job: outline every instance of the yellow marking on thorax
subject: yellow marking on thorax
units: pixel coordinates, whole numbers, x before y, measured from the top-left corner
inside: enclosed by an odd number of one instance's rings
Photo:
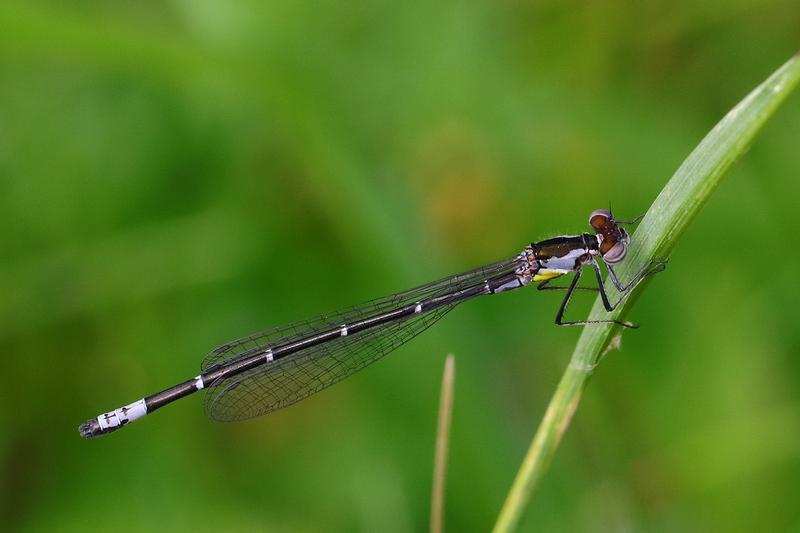
[[[534,275],[533,280],[535,282],[550,280],[561,276],[567,273],[569,271],[558,269],[541,269]]]

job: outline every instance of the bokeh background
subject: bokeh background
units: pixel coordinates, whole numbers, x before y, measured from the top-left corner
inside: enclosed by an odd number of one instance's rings
[[[58,2],[3,0],[0,7],[0,358],[0,528],[4,531],[419,531],[427,528],[438,392],[445,353],[457,355],[457,378],[446,514],[450,531],[485,531],[492,525],[580,330],[552,326],[558,295],[522,291],[464,304],[419,338],[351,379],[287,410],[241,424],[219,425],[206,421],[200,397],[188,398],[106,439],[82,441],[75,428],[87,418],[194,376],[205,351],[232,338],[399,290],[513,255],[530,240],[585,230],[588,211],[610,205],[623,218],[644,212],[677,166],[724,113],[800,48],[800,11],[792,0],[630,2],[376,2],[213,0],[150,2]],[[800,531],[800,318],[797,307],[800,97],[788,101],[679,242],[667,272],[649,285],[629,317],[641,323],[600,366],[557,456],[521,526],[525,531]],[[591,298],[585,296],[572,316],[587,312]]]

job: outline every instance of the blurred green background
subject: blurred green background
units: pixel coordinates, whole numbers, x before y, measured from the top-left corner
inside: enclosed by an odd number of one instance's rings
[[[188,398],[110,437],[86,442],[76,434],[79,422],[195,375],[204,352],[232,338],[379,296],[513,255],[531,240],[587,230],[587,213],[610,204],[621,218],[644,212],[674,170],[722,115],[799,48],[800,9],[790,0],[727,2],[431,2],[426,4],[223,0],[33,2],[6,0],[0,4],[0,337],[3,378],[0,427],[0,529],[26,531],[419,531],[427,528],[438,392],[445,353],[457,354],[457,378],[446,512],[449,531],[485,531],[493,522],[580,331],[552,326],[559,296],[528,290],[466,303],[422,336],[360,374],[289,409],[245,423],[219,426],[206,420],[199,397]],[[797,299],[800,98],[793,97],[718,191],[674,251],[668,271],[648,286],[630,316],[644,327],[624,334],[622,349],[605,358],[521,527],[527,531],[800,531],[800,334]],[[591,298],[584,295],[571,316],[587,312]]]

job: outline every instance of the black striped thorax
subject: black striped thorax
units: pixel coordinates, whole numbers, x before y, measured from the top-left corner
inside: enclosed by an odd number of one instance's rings
[[[591,257],[600,254],[597,236],[589,233],[573,236],[561,236],[533,243],[529,247],[528,261],[536,272],[540,270],[550,270],[567,272],[577,270],[583,265],[591,261]]]

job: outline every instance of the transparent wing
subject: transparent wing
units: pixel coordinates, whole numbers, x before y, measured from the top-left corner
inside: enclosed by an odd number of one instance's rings
[[[497,275],[512,271],[522,262],[516,257],[511,259],[495,263],[463,273],[446,277],[406,291],[312,318],[291,323],[247,336],[221,345],[210,351],[200,364],[203,373],[218,365],[225,364],[235,359],[284,344],[290,343],[341,325],[386,312],[411,303],[449,292],[458,287],[466,287]]]
[[[407,320],[353,334],[333,340],[226,380],[214,387],[206,389],[205,402],[206,413],[212,420],[226,422],[242,420],[262,415],[295,403],[353,374],[401,345],[426,329],[456,305],[440,307],[434,311],[417,315]]]
[[[205,389],[205,407],[208,415],[212,420],[230,422],[259,416],[299,401],[349,376],[390,352],[426,329],[454,307],[456,302],[394,322],[337,338],[226,379],[214,383]],[[225,344],[211,351],[202,363],[203,372],[238,358],[296,341],[339,326],[478,284],[490,278],[512,272],[522,263],[520,259],[514,258],[457,275],[447,277],[413,289],[347,309],[279,327]]]

